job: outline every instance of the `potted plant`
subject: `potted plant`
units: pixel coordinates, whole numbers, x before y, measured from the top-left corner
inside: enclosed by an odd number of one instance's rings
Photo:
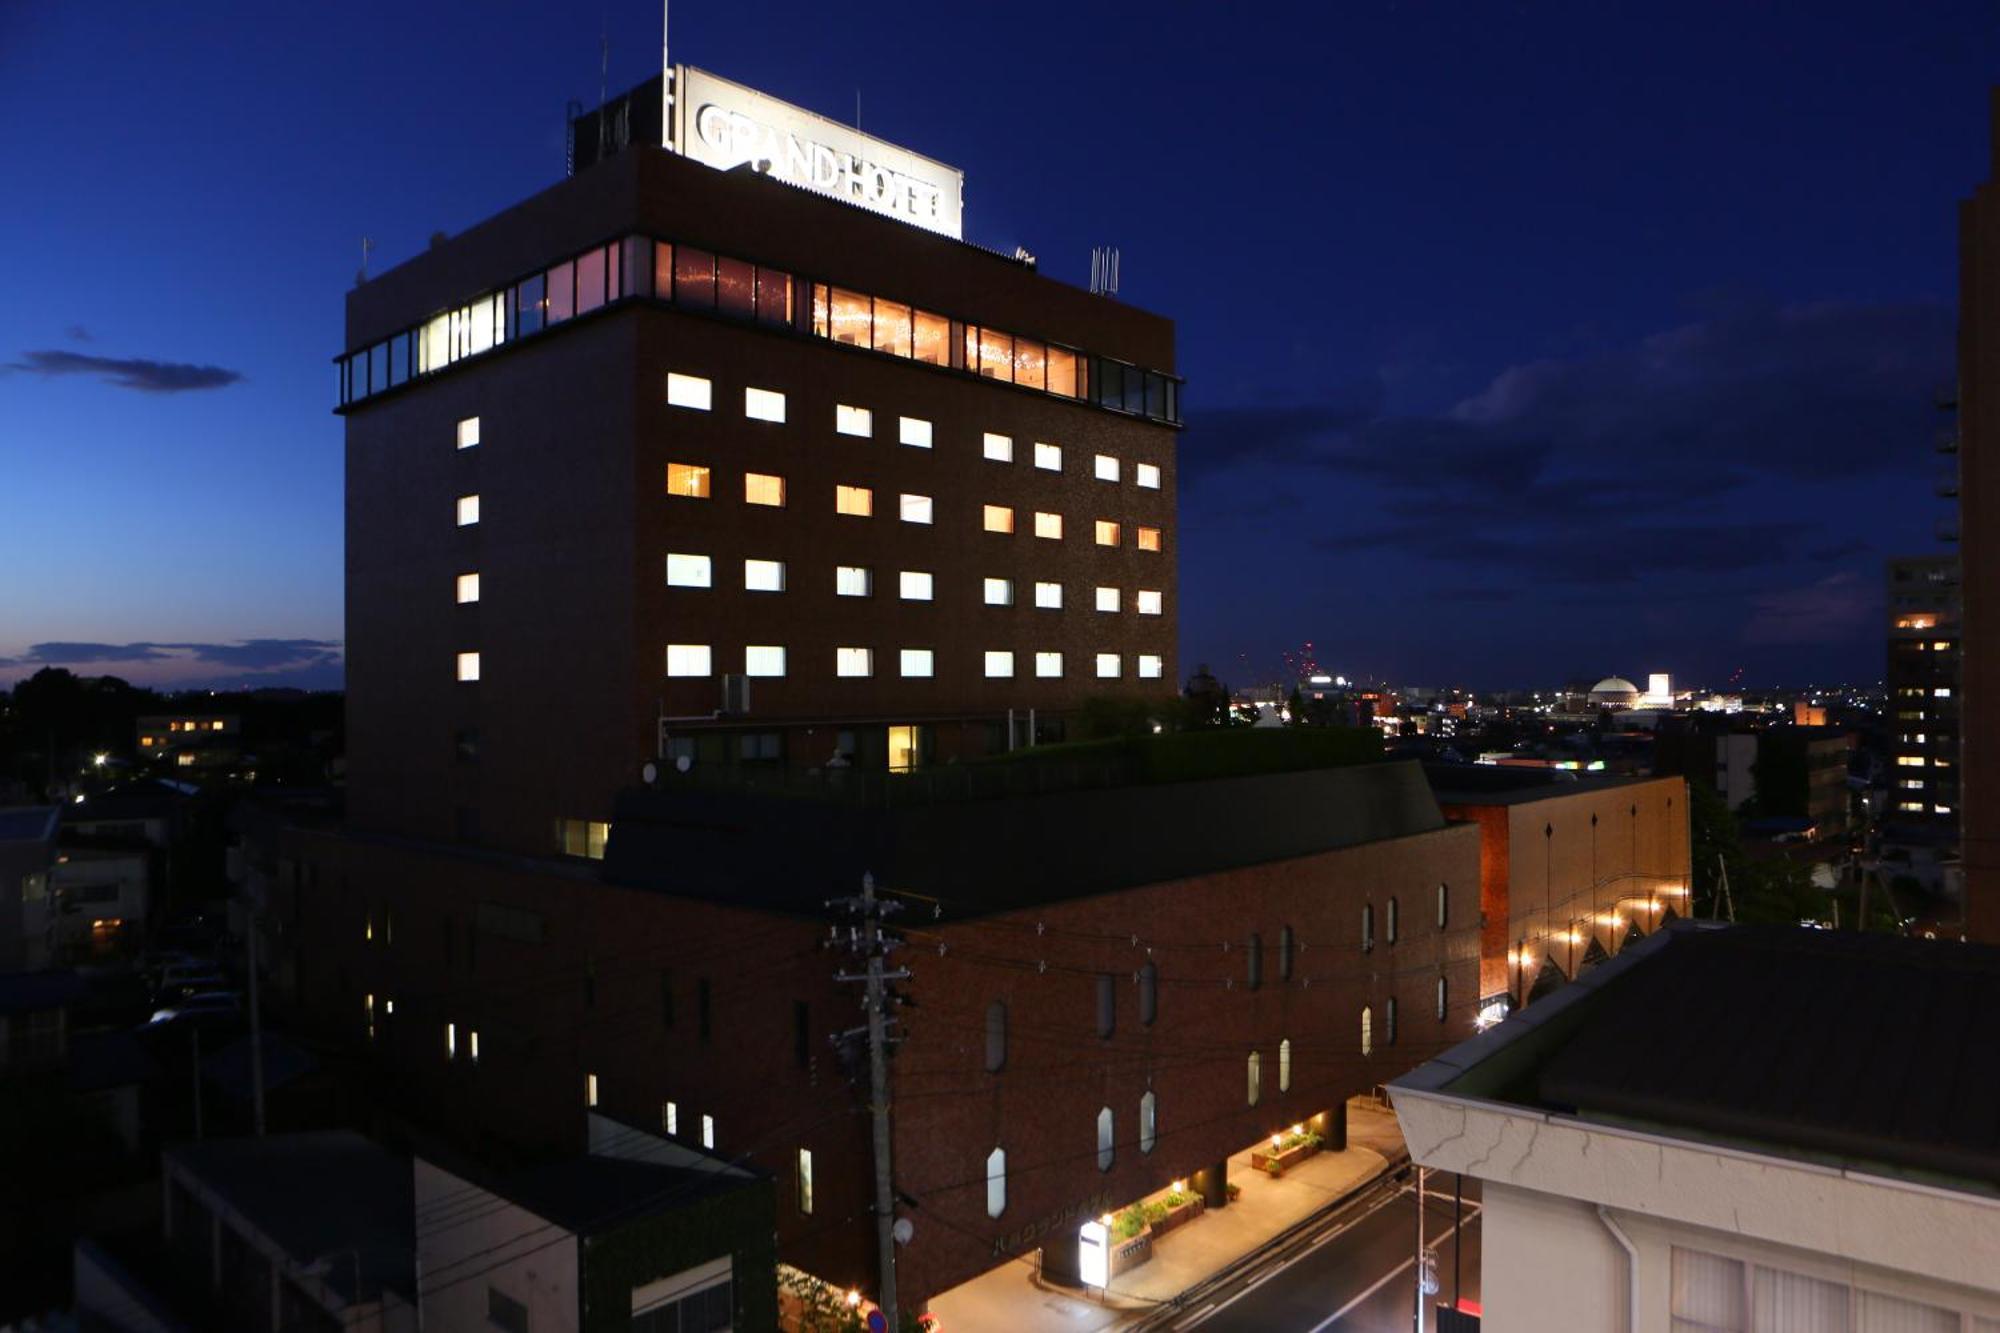
[[[1304,1160],[1319,1151],[1322,1139],[1318,1132],[1295,1125],[1291,1130],[1272,1136],[1267,1145],[1251,1152],[1251,1164],[1254,1169],[1266,1171],[1275,1178],[1280,1177],[1286,1169]]]
[[[1167,1232],[1201,1214],[1205,1207],[1205,1202],[1201,1195],[1177,1187],[1170,1190],[1154,1204],[1159,1214],[1151,1224],[1153,1233],[1156,1237]]]

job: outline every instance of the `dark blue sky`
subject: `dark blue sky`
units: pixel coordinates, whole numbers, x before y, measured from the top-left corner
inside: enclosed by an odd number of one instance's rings
[[[965,168],[969,240],[1034,250],[1049,275],[1084,282],[1092,244],[1122,247],[1124,298],[1177,319],[1190,425],[1182,438],[1182,659],[1247,683],[1308,639],[1327,668],[1418,683],[1535,684],[1616,671],[1757,682],[1879,676],[1882,559],[1934,547],[1933,388],[1951,376],[1956,201],[1988,173],[1987,87],[2000,69],[2000,27],[1990,2],[1905,6],[1468,4],[1054,7],[1040,13],[932,5],[675,5],[675,56],[843,118],[860,92],[863,128]],[[595,100],[603,23],[614,92],[658,69],[655,5],[351,3],[336,6],[0,4],[0,236],[10,263],[0,331],[0,682],[50,661],[157,682],[337,681],[341,612],[340,424],[329,412],[344,293],[370,235],[378,271],[556,180],[566,100]]]

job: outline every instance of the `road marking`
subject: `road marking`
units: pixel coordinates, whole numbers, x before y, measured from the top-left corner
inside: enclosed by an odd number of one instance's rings
[[[1197,1311],[1193,1316],[1174,1326],[1176,1331],[1192,1328],[1213,1313],[1218,1307],[1212,1303]]]
[[[1370,1299],[1391,1282],[1414,1268],[1415,1258],[1405,1260],[1359,1295],[1311,1329],[1306,1333],[1321,1333]],[[1463,1219],[1468,1223],[1476,1219],[1482,1210],[1482,1205],[1474,1204]],[[1435,1239],[1440,1244],[1453,1235],[1459,1228],[1459,1224],[1454,1224]]]
[[[1368,1206],[1357,1216],[1343,1220],[1317,1241],[1273,1267],[1224,1301],[1210,1304],[1195,1316],[1173,1327],[1176,1333],[1192,1328],[1246,1296],[1257,1286],[1269,1278],[1281,1273],[1328,1241],[1336,1238],[1401,1197],[1397,1191],[1392,1190],[1368,1202]]]

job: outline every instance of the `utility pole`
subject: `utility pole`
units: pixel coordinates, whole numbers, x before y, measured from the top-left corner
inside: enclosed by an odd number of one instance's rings
[[[201,1052],[199,1017],[192,1022],[193,1095],[194,1137],[198,1141],[204,1137],[202,1092]]]
[[[1414,1326],[1416,1333],[1424,1333],[1424,1306],[1425,1302],[1424,1281],[1424,1187],[1425,1167],[1418,1166],[1416,1176],[1416,1232],[1415,1295]]]
[[[866,958],[866,973],[836,973],[836,980],[865,982],[864,1008],[866,1012],[875,1193],[875,1219],[879,1257],[878,1302],[891,1330],[899,1328],[895,1267],[895,1227],[888,1066],[888,1005],[895,998],[886,983],[910,977],[907,969],[884,970],[885,954],[900,943],[883,929],[882,918],[901,907],[900,902],[878,900],[872,874],[864,874],[861,896],[829,900],[828,907],[843,907],[861,917],[859,923],[848,927],[847,944]]]
[[[260,1138],[265,1134],[264,1060],[260,1013],[257,939],[258,923],[254,903],[246,897],[246,938],[250,1020],[250,1061],[253,1114],[253,1135]]]

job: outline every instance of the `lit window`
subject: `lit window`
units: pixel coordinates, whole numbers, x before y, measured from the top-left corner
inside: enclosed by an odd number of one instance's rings
[[[1034,531],[1037,538],[1060,540],[1063,534],[1063,522],[1061,514],[1037,511],[1034,517]]]
[[[872,650],[865,647],[838,647],[836,651],[836,674],[840,677],[868,677],[872,675]]]
[[[1906,812],[1921,812],[1924,808],[1924,803],[1920,802],[1899,802],[1897,806],[1898,810]]]
[[[1902,755],[1897,757],[1896,762],[1899,766],[1921,766],[1927,761],[1921,756]]]
[[[813,1210],[813,1159],[810,1149],[800,1148],[797,1153],[797,1195],[799,1212],[803,1215],[810,1215]]]
[[[1136,611],[1142,615],[1161,615],[1163,611],[1163,593],[1158,590],[1142,590],[1136,592]]]
[[[930,601],[933,597],[934,580],[931,572],[906,570],[899,573],[899,597],[904,600]]]
[[[477,446],[480,442],[480,419],[476,416],[460,420],[457,424],[457,448],[461,450]]]
[[[842,404],[836,406],[836,430],[839,434],[863,437],[872,437],[872,410],[865,408]]]
[[[668,644],[666,656],[666,674],[670,677],[705,677],[712,674],[710,644]]]
[[[1120,656],[1115,653],[1098,653],[1095,659],[1097,678],[1117,678],[1121,672]]]
[[[838,596],[865,597],[872,595],[872,571],[867,567],[841,565],[836,568],[836,590]]]
[[[1060,678],[1063,674],[1063,654],[1058,651],[1038,651],[1035,655],[1035,666],[1037,678]]]
[[[872,515],[872,492],[869,488],[844,485],[836,485],[836,510],[838,514],[867,517]]]
[[[1440,1021],[1445,1020],[1447,1014],[1448,986],[1447,978],[1441,975],[1436,978],[1435,989],[1435,1016]]]
[[[990,1218],[1001,1217],[1006,1205],[1006,1155],[1003,1148],[996,1147],[986,1158],[986,1210]]]
[[[666,581],[669,586],[700,588],[712,587],[712,566],[711,557],[699,554],[669,553],[666,558]]]
[[[744,562],[744,586],[746,590],[764,592],[782,592],[785,588],[785,563],[781,561],[746,558]]]
[[[1100,1109],[1097,1118],[1097,1148],[1096,1161],[1098,1169],[1102,1172],[1110,1170],[1114,1160],[1114,1123],[1112,1110],[1108,1106]]]
[[[459,604],[477,603],[480,599],[480,576],[477,572],[458,575],[456,579],[456,599]]]
[[[1121,470],[1119,461],[1115,456],[1096,454],[1094,460],[1094,475],[1098,480],[1115,483],[1120,480]]]
[[[1950,687],[1937,687],[1932,690],[1933,697],[1940,698],[1948,698],[1952,697],[1952,691]]]
[[[1261,1060],[1260,1053],[1253,1051],[1247,1056],[1247,1103],[1253,1107],[1258,1104],[1261,1098]]]
[[[745,674],[750,677],[773,678],[785,676],[786,652],[784,646],[770,645],[750,645],[745,647]]]
[[[900,674],[906,678],[928,678],[934,674],[934,653],[932,649],[905,648],[900,650]]]
[[[713,1150],[715,1146],[715,1129],[713,1115],[704,1114],[701,1118],[701,1141],[704,1149]]]
[[[1373,1043],[1372,1020],[1372,1011],[1370,1007],[1364,1006],[1361,1011],[1360,1020],[1360,1039],[1361,1053],[1365,1056],[1371,1055]]]
[[[1145,463],[1135,464],[1135,481],[1140,488],[1157,489],[1161,487],[1162,477],[1161,470],[1157,465]]]
[[[1002,606],[1011,606],[1014,600],[1013,581],[1005,578],[988,577],[983,579],[983,600],[985,605]]]
[[[1062,451],[1059,445],[1037,442],[1034,447],[1034,466],[1039,469],[1061,472],[1062,468]]]
[[[932,447],[933,439],[932,421],[904,416],[899,419],[899,442],[904,445],[928,449]]]
[[[1154,527],[1142,527],[1136,528],[1136,548],[1142,551],[1157,552],[1161,551],[1161,529]]]
[[[671,1135],[678,1135],[678,1107],[676,1102],[669,1100],[662,1103],[662,1125],[664,1133]]]
[[[900,516],[903,522],[921,524],[930,524],[933,520],[933,502],[930,496],[905,493],[900,496]]]
[[[448,1021],[445,1026],[445,1043],[447,1059],[452,1060],[456,1058],[457,1051],[456,1024]]]
[[[587,1073],[586,1078],[586,1104],[589,1108],[598,1106],[599,1102],[598,1076],[594,1073]]]
[[[456,659],[457,671],[457,679],[462,682],[475,682],[481,679],[481,661],[479,652],[459,652]]]
[[[1006,462],[1013,462],[1013,439],[1009,436],[988,432],[983,434],[983,457],[989,461]]]
[[[456,503],[456,515],[457,525],[462,527],[477,524],[480,520],[480,497],[476,494],[460,496]]]
[[[997,650],[989,650],[984,653],[984,675],[989,678],[1011,678],[1014,674],[1014,655],[1011,651]]]
[[[477,1065],[480,1060],[480,1047],[479,1034],[477,1030],[468,1030],[468,1055],[472,1064]]]
[[[745,502],[754,505],[781,507],[784,503],[784,478],[769,474],[745,473]]]
[[[1138,677],[1145,679],[1157,679],[1163,676],[1163,658],[1159,655],[1149,655],[1143,654],[1138,656]]]
[[[710,498],[711,471],[708,467],[681,463],[669,463],[667,467],[667,493],[671,496],[694,498]]]
[[[1149,1154],[1154,1148],[1157,1139],[1156,1094],[1149,1090],[1141,1096],[1139,1107],[1139,1147],[1142,1154]]]
[[[1014,511],[1009,507],[988,504],[982,506],[982,523],[984,531],[1011,534],[1014,530]]]
[[[1099,519],[1094,522],[1095,544],[1102,546],[1118,546],[1120,541],[1120,526],[1117,522]]]
[[[1292,1050],[1290,1040],[1288,1038],[1281,1040],[1278,1050],[1278,1085],[1281,1093],[1289,1091],[1292,1079]]]
[[[1059,582],[1044,582],[1038,581],[1035,585],[1035,606],[1039,609],[1063,609],[1063,585]]]
[[[707,411],[712,407],[712,384],[707,378],[671,372],[668,376],[668,401],[670,405],[696,410]]]
[[[745,387],[744,415],[751,419],[783,424],[786,419],[786,397],[785,393],[754,387]]]
[[[1095,590],[1095,607],[1097,611],[1115,613],[1119,611],[1121,602],[1120,590],[1115,587],[1097,586]]]

